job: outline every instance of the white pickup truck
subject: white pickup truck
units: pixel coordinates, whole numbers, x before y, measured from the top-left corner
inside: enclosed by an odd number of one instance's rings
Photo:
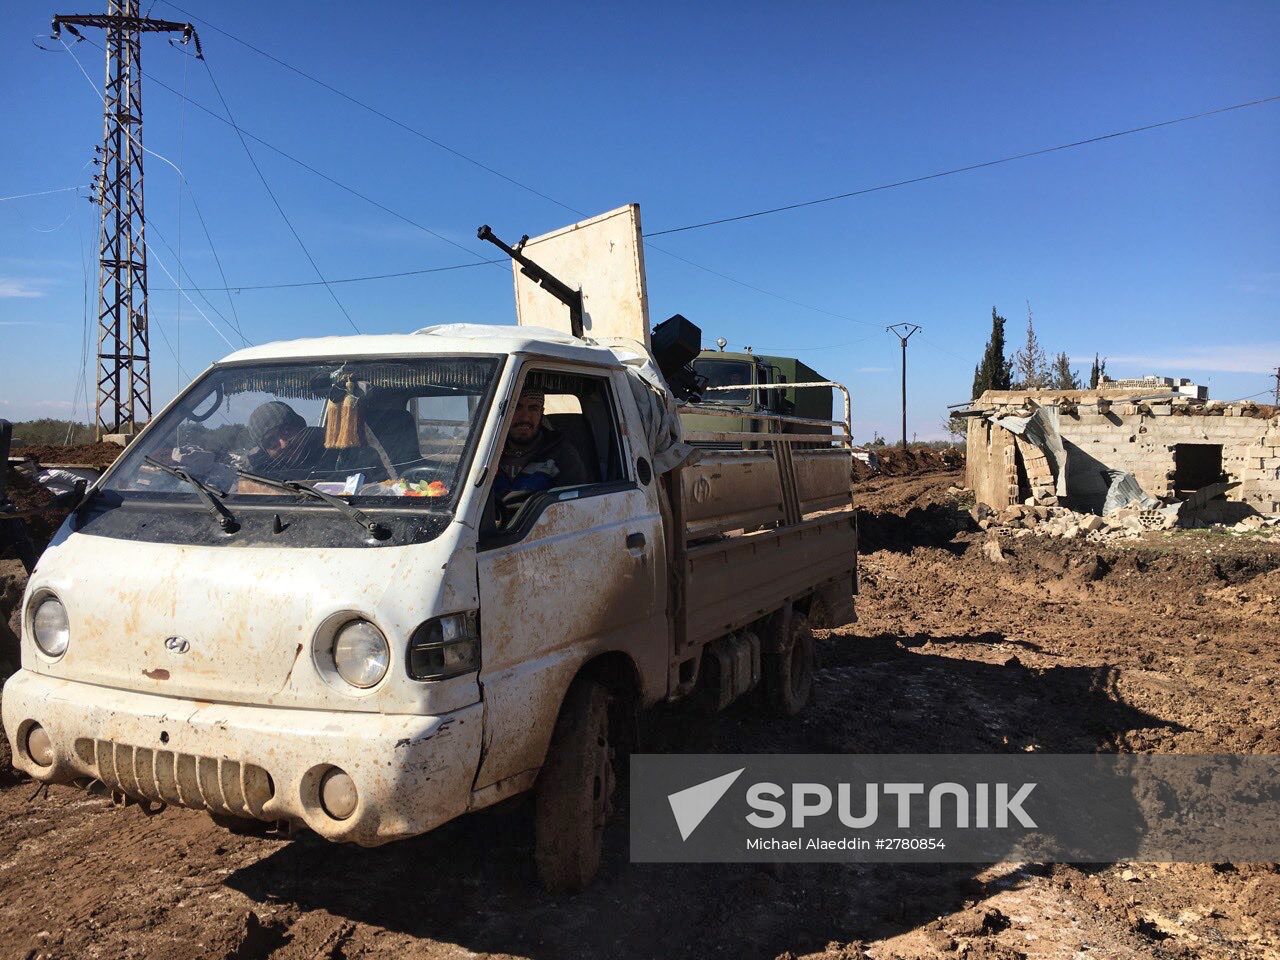
[[[211,366],[143,431],[59,531],[30,578],[23,603],[22,668],[3,687],[3,719],[17,767],[44,783],[101,782],[122,801],[203,809],[231,828],[261,822],[305,827],[328,839],[373,845],[426,832],[462,814],[534,790],[539,875],[553,889],[578,889],[594,875],[615,785],[616,745],[628,743],[638,710],[695,694],[717,709],[762,684],[774,709],[791,715],[808,701],[813,663],[812,620],[831,625],[851,620],[856,556],[846,423],[820,447],[804,434],[773,435],[751,449],[705,450],[681,465],[653,428],[670,401],[625,351],[536,327],[451,327],[409,334],[299,340],[244,349]],[[531,386],[543,397],[543,429],[576,450],[580,475],[496,496],[508,430]]]

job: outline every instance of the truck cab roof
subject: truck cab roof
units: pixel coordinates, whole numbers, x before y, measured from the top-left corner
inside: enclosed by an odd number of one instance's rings
[[[549,328],[458,323],[426,327],[409,334],[365,334],[275,341],[238,350],[217,361],[226,364],[255,361],[342,357],[405,356],[441,354],[529,354],[614,367],[620,364],[612,350]]]

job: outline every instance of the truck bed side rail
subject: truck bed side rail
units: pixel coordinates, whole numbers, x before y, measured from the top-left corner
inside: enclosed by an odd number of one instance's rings
[[[727,418],[736,421],[731,427],[738,427],[744,422],[761,429],[689,430],[684,438],[701,445],[697,457],[678,471],[686,542],[730,533],[793,525],[818,512],[851,505],[852,447],[849,391],[838,383],[826,381],[789,384],[759,384],[751,389],[835,388],[845,395],[845,420],[824,420],[781,414],[751,412],[708,404],[685,404],[678,410],[683,416]],[[711,387],[707,390],[740,390],[740,387]],[[805,432],[783,432],[788,426]]]
[[[844,401],[844,420],[821,420],[781,414],[750,413],[750,419],[770,423],[787,423],[817,427],[841,427],[843,435],[821,435],[818,439],[825,441],[830,439],[851,446],[851,395],[845,385],[832,381],[817,381],[798,383],[757,384],[749,388],[753,390],[777,390],[819,388],[837,389],[842,393]],[[695,405],[685,405],[680,408],[680,414],[720,416],[740,419],[744,416],[743,411]],[[704,392],[725,391],[741,391],[743,386],[714,386],[704,388]],[[686,439],[696,442],[704,438],[697,432],[691,432]],[[794,443],[802,437],[792,435]]]

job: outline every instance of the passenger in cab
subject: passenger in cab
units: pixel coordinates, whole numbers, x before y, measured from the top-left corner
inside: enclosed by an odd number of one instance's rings
[[[324,448],[324,432],[321,428],[308,426],[304,418],[283,401],[271,401],[258,406],[250,416],[247,427],[250,437],[256,447],[248,452],[249,468],[254,471],[293,469],[313,465]]]
[[[587,483],[589,478],[580,455],[565,435],[552,429],[543,419],[545,392],[536,386],[526,385],[517,402],[513,420],[506,439],[493,487],[494,500],[500,500],[511,492],[535,492]]]

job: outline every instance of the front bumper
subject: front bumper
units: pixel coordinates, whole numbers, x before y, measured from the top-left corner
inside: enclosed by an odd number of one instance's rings
[[[15,766],[42,782],[63,783],[85,778],[96,779],[134,798],[307,827],[328,839],[371,846],[429,831],[466,811],[480,757],[482,708],[479,703],[439,716],[408,716],[228,705],[134,693],[20,671],[5,684],[1,706]],[[332,766],[350,775],[359,793],[355,812],[340,821],[329,816],[319,804],[319,781]],[[27,734],[35,722],[47,731],[55,755],[50,766],[38,766],[26,751]]]

